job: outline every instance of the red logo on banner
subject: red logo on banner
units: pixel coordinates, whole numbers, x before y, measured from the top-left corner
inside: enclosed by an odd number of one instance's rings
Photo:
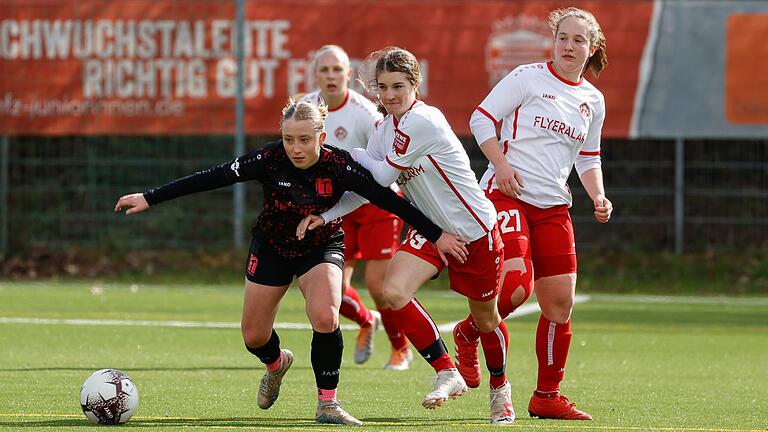
[[[410,137],[406,134],[395,128],[395,137],[393,145],[393,149],[396,155],[400,156],[404,155],[407,151],[410,140]]]
[[[328,178],[318,178],[316,181],[316,190],[319,196],[323,197],[332,196],[332,181]]]
[[[247,268],[247,272],[249,275],[254,276],[258,263],[258,258],[255,256],[251,254],[249,258],[249,260]]]

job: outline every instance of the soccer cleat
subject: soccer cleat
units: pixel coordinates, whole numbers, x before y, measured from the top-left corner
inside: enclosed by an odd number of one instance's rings
[[[357,426],[363,425],[363,423],[342,409],[337,401],[334,399],[329,401],[318,401],[316,416],[316,422],[326,424],[339,424]]]
[[[576,409],[576,404],[569,401],[567,397],[563,396],[559,392],[544,396],[541,396],[535,391],[529,403],[528,410],[531,417],[538,417],[544,419],[581,420],[592,420],[592,417],[587,413],[580,410]]]
[[[365,363],[370,357],[373,351],[374,345],[374,336],[381,323],[381,314],[377,311],[371,310],[372,324],[366,327],[361,327],[359,331],[355,348],[355,354],[354,359],[355,363],[360,364]]]
[[[388,370],[403,371],[409,369],[410,364],[413,359],[413,355],[409,345],[401,349],[393,349],[389,360],[383,369]]]
[[[257,404],[262,409],[267,409],[271,407],[278,398],[282,379],[292,364],[294,357],[291,351],[287,349],[281,349],[281,362],[280,366],[275,372],[266,371],[261,381],[258,393]]]
[[[455,398],[460,396],[468,390],[465,382],[460,373],[455,369],[446,369],[438,372],[433,384],[432,391],[426,395],[422,401],[422,405],[428,409],[433,409],[439,407],[449,398]]]
[[[473,388],[479,387],[481,380],[481,371],[478,359],[478,349],[479,339],[473,342],[469,342],[463,337],[458,334],[459,324],[454,327],[453,334],[454,343],[456,351],[456,365],[459,372],[464,379],[468,387]]]
[[[511,386],[508,381],[503,386],[497,389],[491,388],[489,393],[490,405],[490,424],[513,424],[515,418],[515,414],[511,397]]]

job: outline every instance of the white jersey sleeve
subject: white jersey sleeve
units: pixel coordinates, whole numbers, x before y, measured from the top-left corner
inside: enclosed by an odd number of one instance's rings
[[[481,103],[473,114],[470,127],[478,144],[482,144],[489,139],[496,136],[496,126],[505,118],[513,114],[522,103],[525,96],[524,81],[518,77],[519,73],[519,68],[514,70],[502,79],[491,91]],[[486,117],[489,121],[493,123],[493,128],[489,130],[487,122],[483,121],[482,117]]]
[[[594,118],[590,125],[586,140],[575,161],[575,167],[579,177],[585,172],[592,169],[601,168],[601,132],[605,117],[605,105],[604,100],[601,96],[599,104],[596,104]]]
[[[368,200],[354,192],[346,191],[335,205],[330,209],[320,214],[320,215],[324,220],[326,224],[334,220],[342,217],[350,213],[365,204],[369,203]]]

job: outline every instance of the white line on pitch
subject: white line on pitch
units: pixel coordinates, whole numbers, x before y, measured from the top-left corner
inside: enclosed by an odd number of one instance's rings
[[[505,319],[508,320],[518,317],[531,314],[537,313],[541,310],[536,300],[525,304],[517,309]],[[439,332],[451,332],[458,321],[438,325]],[[574,299],[574,304],[583,303],[589,301],[591,297],[588,295],[576,295]]]
[[[177,321],[145,320],[121,320],[99,319],[70,319],[23,317],[0,317],[0,324],[22,324],[55,325],[94,326],[124,326],[157,327],[198,328],[211,328],[240,329],[240,323],[232,322]],[[517,309],[508,319],[510,319],[540,311],[537,303],[525,305]],[[297,330],[307,330],[312,328],[308,323],[275,323],[274,329]],[[440,331],[450,331],[457,322],[451,322],[439,326]],[[355,330],[359,327],[355,324],[341,324],[342,330]],[[589,296],[576,295],[575,303],[581,303],[589,300]]]

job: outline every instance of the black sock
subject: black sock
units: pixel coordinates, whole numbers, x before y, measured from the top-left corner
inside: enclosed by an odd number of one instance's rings
[[[281,353],[280,348],[280,340],[274,329],[273,330],[270,338],[265,345],[257,348],[253,348],[247,345],[246,344],[246,349],[251,353],[259,358],[261,362],[265,364],[265,365],[273,363],[279,359]]]
[[[314,330],[311,346],[311,361],[318,389],[331,390],[336,389],[339,381],[339,377],[343,348],[343,340],[339,327],[331,333],[321,333]]]

